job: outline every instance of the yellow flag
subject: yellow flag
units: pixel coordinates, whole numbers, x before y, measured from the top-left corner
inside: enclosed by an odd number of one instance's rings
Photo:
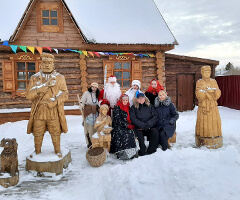
[[[34,55],[35,47],[31,47],[27,46],[27,47]]]
[[[87,51],[82,51],[85,56],[89,57]]]

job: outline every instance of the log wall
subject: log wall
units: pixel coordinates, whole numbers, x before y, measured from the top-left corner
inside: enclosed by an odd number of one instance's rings
[[[202,62],[196,61],[192,58],[190,57],[183,59],[180,55],[178,59],[176,55],[173,56],[169,54],[165,54],[165,61],[166,85],[166,89],[174,104],[177,105],[177,75],[180,74],[194,74],[195,79],[195,83],[197,82],[196,81],[202,78],[201,73],[201,67],[205,65],[210,65],[212,69],[212,77],[214,77],[216,64],[211,64],[211,62],[204,61]],[[195,90],[195,85],[194,87],[194,92]],[[197,100],[195,103],[197,104]]]
[[[68,97],[68,101],[64,102],[66,106],[77,105],[77,94],[82,94],[81,87],[81,80],[80,67],[79,60],[80,62],[79,54],[77,53],[60,53],[58,54],[53,54],[55,57],[55,68],[57,72],[61,73],[65,77],[68,90],[69,94]],[[7,108],[25,108],[30,107],[31,102],[24,97],[20,97],[16,96],[16,97],[13,101],[12,97],[12,94],[10,93],[3,92],[3,87],[2,66],[2,61],[4,60],[8,60],[10,56],[8,56],[10,52],[5,52],[7,53],[1,53],[0,56],[0,109]]]
[[[63,9],[63,33],[43,32],[37,32],[37,13],[36,4],[35,4],[29,17],[24,27],[21,31],[19,38],[17,38],[13,44],[28,46],[51,47],[60,48],[64,47],[65,48],[79,48],[84,42],[80,34],[64,6]],[[45,3],[56,2],[62,2],[59,0],[41,0],[41,2]]]

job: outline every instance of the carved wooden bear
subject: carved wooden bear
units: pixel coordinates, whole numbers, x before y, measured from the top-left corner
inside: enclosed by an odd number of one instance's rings
[[[1,142],[1,147],[5,147],[4,148],[1,154],[1,172],[4,173],[9,173],[13,176],[17,174],[15,173],[18,172],[18,160],[17,151],[18,145],[15,138],[13,139],[7,139],[3,138]]]

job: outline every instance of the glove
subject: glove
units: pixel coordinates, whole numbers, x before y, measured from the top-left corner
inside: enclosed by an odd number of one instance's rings
[[[135,126],[131,124],[130,124],[126,127],[129,129],[134,129]]]
[[[169,123],[172,125],[175,124],[175,120],[173,119],[174,118],[170,119]]]

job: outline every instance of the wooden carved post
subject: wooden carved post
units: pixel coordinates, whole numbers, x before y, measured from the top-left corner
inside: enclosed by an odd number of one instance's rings
[[[165,88],[166,86],[165,81],[166,83],[165,70],[165,54],[162,52],[157,52],[156,55],[156,60],[157,72],[159,83]]]
[[[87,85],[88,87],[87,80],[87,71],[86,73],[87,68],[86,63],[85,56],[84,54],[80,54],[80,62],[81,78],[81,82],[82,92],[83,94],[86,90],[87,92]]]

